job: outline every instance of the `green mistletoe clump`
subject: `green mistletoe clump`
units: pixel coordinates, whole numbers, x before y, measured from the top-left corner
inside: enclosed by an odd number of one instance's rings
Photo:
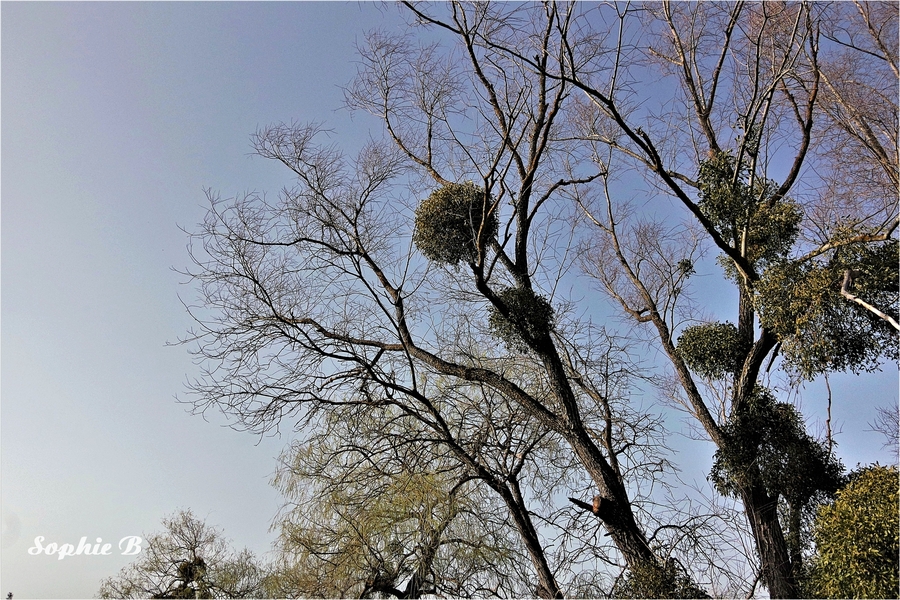
[[[741,338],[737,329],[733,324],[725,322],[696,325],[686,328],[676,342],[678,351],[690,369],[696,373],[714,379],[721,379],[727,374],[733,374],[740,370],[750,345]]]
[[[493,200],[483,189],[471,182],[449,184],[436,190],[418,206],[415,212],[415,229],[413,240],[417,248],[429,259],[437,263],[456,265],[462,262],[475,263],[487,241],[497,237],[499,223]]]
[[[493,306],[489,309],[489,325],[495,336],[503,340],[512,348],[523,351],[527,349],[529,342],[534,343],[551,330],[554,324],[555,316],[550,302],[530,289],[518,287],[505,288],[497,296],[508,309],[508,315],[503,315],[500,310]]]

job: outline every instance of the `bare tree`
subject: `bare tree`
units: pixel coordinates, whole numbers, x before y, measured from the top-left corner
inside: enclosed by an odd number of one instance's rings
[[[900,191],[900,131],[897,89],[899,51],[897,38],[898,16],[894,6],[884,2],[855,2],[833,6],[822,16],[822,34],[830,48],[819,64],[823,90],[820,104],[825,118],[816,140],[824,150],[820,154],[826,186],[821,194],[814,219],[815,239],[821,247],[833,246],[834,241],[862,243],[874,241],[897,228],[896,199]],[[890,307],[873,305],[852,290],[856,287],[866,296],[872,286],[872,276],[865,270],[848,269],[844,273],[841,295],[890,323],[894,329],[900,331],[896,316],[890,314]]]
[[[492,38],[484,43],[582,91],[589,104],[580,109],[583,137],[595,145],[594,157],[609,184],[615,184],[616,168],[642,168],[652,187],[676,198],[695,222],[681,236],[668,225],[637,218],[630,222],[614,197],[622,192],[621,184],[599,198],[586,195],[578,202],[601,233],[591,267],[604,289],[636,322],[649,324],[674,369],[683,392],[681,400],[722,454],[733,450],[735,429],[757,407],[760,370],[780,349],[790,367],[806,377],[831,370],[873,368],[881,356],[896,357],[897,337],[887,324],[846,304],[839,292],[846,271],[858,268],[871,274],[868,308],[897,313],[896,183],[896,67],[896,7],[857,5],[863,23],[840,28],[845,21],[816,6],[742,3],[599,6],[596,11],[618,19],[620,36],[613,50],[589,44],[580,35],[588,26],[557,18],[564,60],[549,62]],[[776,507],[785,490],[765,485],[766,474],[749,458],[738,487],[761,560],[762,576],[772,596],[796,597],[799,555],[790,556]],[[800,205],[790,194],[836,194],[820,178],[803,176],[805,164],[825,164],[814,145],[816,119],[825,112],[827,131],[848,148],[864,147],[855,160],[856,173],[878,173],[866,182],[885,181],[864,202],[830,222],[821,219],[822,205],[837,206],[829,198]],[[697,228],[722,255],[720,260],[738,292],[737,325],[716,323],[681,329],[691,313],[677,310],[688,295]],[[825,22],[851,38],[831,37],[877,73],[860,85],[849,79],[828,85],[828,64],[823,61],[820,30]],[[680,93],[670,100],[640,86],[646,65],[659,65],[658,77],[671,81]],[[870,100],[879,108],[869,116],[851,108],[852,98],[874,91],[889,92]],[[728,396],[708,403],[711,383],[725,379]],[[800,229],[825,235],[817,244],[802,243]],[[643,54],[632,39],[649,35],[649,52]],[[803,299],[793,305],[786,295],[790,288]],[[830,95],[820,94],[824,80]]]
[[[401,598],[419,597],[423,594],[516,596],[534,594],[534,586],[525,565],[529,562],[522,549],[536,553],[509,523],[509,516],[530,518],[525,507],[516,504],[510,509],[496,502],[496,493],[488,487],[502,485],[494,478],[486,485],[447,451],[447,445],[434,443],[434,433],[411,431],[400,415],[384,407],[379,410],[393,415],[386,419],[369,411],[335,411],[327,417],[331,425],[286,452],[276,482],[289,501],[276,524],[281,531],[280,554],[284,559],[283,577],[294,585],[285,587],[289,595],[353,596],[383,594]],[[539,546],[536,551],[538,575],[552,594],[559,593]],[[528,451],[512,443],[512,452]],[[511,497],[508,485],[500,496]]]
[[[454,45],[418,44],[413,37],[374,32],[361,49],[359,75],[346,91],[347,105],[380,118],[387,140],[368,142],[354,159],[320,142],[320,126],[291,124],[265,128],[253,138],[258,155],[282,162],[297,178],[275,202],[255,193],[223,202],[210,192],[211,210],[196,239],[194,279],[199,285],[197,355],[208,371],[194,386],[196,409],[220,408],[250,429],[265,430],[290,417],[309,432],[350,406],[386,426],[400,417],[414,447],[451,451],[449,489],[466,478],[502,497],[546,595],[561,593],[556,567],[584,558],[629,566],[628,589],[637,589],[636,572],[682,580],[667,553],[703,529],[695,513],[674,514],[654,504],[641,485],[656,485],[671,468],[652,434],[659,420],[613,394],[603,368],[605,347],[592,324],[598,304],[583,283],[591,278],[631,322],[627,335],[662,352],[675,375],[666,395],[685,409],[716,448],[724,486],[742,500],[762,579],[773,597],[797,596],[796,522],[779,520],[779,502],[807,505],[832,481],[785,482],[766,470],[776,457],[813,456],[818,474],[831,472],[832,462],[797,425],[799,413],[761,387],[761,375],[780,354],[782,367],[802,378],[841,369],[866,370],[896,353],[897,337],[887,321],[840,294],[848,270],[856,284],[843,290],[889,316],[896,315],[897,207],[882,191],[896,192],[896,140],[889,102],[864,115],[848,110],[863,89],[889,90],[874,74],[862,88],[838,76],[832,52],[849,52],[879,69],[897,64],[885,34],[896,13],[859,4],[860,22],[843,30],[845,8],[780,3],[467,5],[403,4],[418,23]],[[712,322],[693,277],[710,248],[719,253],[726,284],[736,292],[735,323]],[[591,483],[561,510],[539,482],[540,467],[521,479],[527,465],[554,464],[545,443],[568,449],[573,459],[558,471]],[[505,424],[528,424],[517,443],[541,440],[521,462],[490,424],[500,406]],[[840,183],[827,148],[844,140],[863,148],[850,181]],[[640,194],[659,202],[672,197],[686,219],[655,218],[623,201]],[[549,555],[540,537],[552,531],[558,548],[581,547],[564,559]],[[846,200],[863,185],[867,201],[854,206]],[[589,574],[570,589],[598,589]],[[783,425],[778,437],[761,414]],[[765,448],[744,444],[747,439],[771,440]],[[588,532],[584,516],[608,535]]]
[[[359,236],[340,221],[350,211],[313,194],[314,205],[297,205],[298,196],[286,197],[287,204],[275,210],[253,197],[222,211],[215,204],[202,235],[205,254],[217,259],[204,265],[205,305],[215,305],[227,294],[245,316],[240,327],[253,323],[266,331],[252,330],[259,342],[240,337],[209,336],[213,344],[202,349],[206,357],[222,356],[221,342],[235,343],[227,365],[231,372],[217,374],[216,388],[208,381],[196,385],[211,406],[221,406],[250,429],[264,429],[294,411],[319,442],[316,461],[347,463],[350,454],[388,474],[392,471],[381,462],[395,452],[432,457],[441,448],[458,476],[457,483],[480,482],[503,500],[539,581],[533,592],[551,597],[562,594],[555,575],[569,558],[558,555],[552,566],[545,555],[525,492],[543,486],[547,495],[584,478],[574,474],[573,460],[550,429],[490,385],[437,373],[368,333],[351,329],[391,327],[360,300],[380,303],[366,280],[352,263],[341,265],[340,235]],[[568,368],[597,367],[595,354],[602,358],[604,369],[579,378],[579,385],[593,402],[586,414],[592,427],[605,431],[601,442],[613,458],[615,471],[621,475],[654,473],[631,463],[652,443],[643,439],[646,429],[638,418],[621,413],[619,395],[629,372],[599,331],[582,337],[592,340],[591,354],[575,355],[575,345],[566,351]],[[486,324],[462,319],[455,330],[437,334],[443,346],[452,335],[459,355],[483,373],[502,373],[502,381],[518,381],[517,392],[551,406],[556,402],[541,375],[541,364],[529,354],[484,353]],[[327,588],[342,595],[353,587],[410,597],[424,588],[399,589],[396,585],[402,571],[398,565],[356,571],[355,576],[334,574],[334,548],[301,543],[306,574],[322,552],[331,555],[318,572],[332,583],[346,582],[347,589]],[[339,310],[314,298],[306,300],[322,314],[298,319],[296,310],[265,305],[277,297],[291,305],[317,287],[318,277],[342,290],[327,301],[353,302]],[[294,255],[305,232],[290,231],[287,243],[259,235],[262,230],[271,234],[299,222],[330,239],[313,245],[314,252]],[[327,470],[316,479],[334,491],[363,486],[353,468]],[[353,209],[376,247],[380,225],[362,207]],[[304,129],[266,131],[266,139],[306,140]],[[313,386],[297,378],[296,368],[318,368],[325,362],[330,370],[315,377]],[[247,373],[249,351],[255,344],[272,359],[262,363],[253,358],[254,371]],[[322,187],[341,179],[323,177],[323,161],[315,161]],[[242,271],[234,273],[218,270],[227,258]],[[419,464],[418,469],[407,466],[396,475],[436,468]],[[337,450],[322,452],[323,443],[339,443]],[[361,440],[367,418],[374,429]],[[453,595],[467,595],[472,588],[456,588]],[[447,581],[429,581],[446,592]],[[249,335],[250,331],[228,329],[229,334]],[[454,310],[440,303],[439,309],[452,316]],[[384,559],[363,553],[378,566]],[[348,193],[344,198],[357,202],[360,196]],[[264,213],[272,219],[267,223],[259,219]],[[352,431],[342,429],[349,423],[356,423]],[[303,585],[319,585],[314,577]],[[318,511],[335,506],[326,502]],[[382,526],[379,536],[391,533]],[[319,530],[314,537],[329,538]],[[292,284],[285,275],[299,278]]]
[[[347,89],[349,106],[374,112],[383,122],[391,143],[369,142],[352,161],[332,146],[317,145],[317,126],[289,125],[266,128],[254,138],[258,155],[283,162],[297,178],[276,203],[254,194],[223,203],[212,193],[209,217],[196,236],[194,279],[201,285],[197,355],[209,369],[194,386],[197,410],[219,407],[250,429],[266,429],[290,415],[312,425],[334,406],[362,402],[395,407],[440,433],[441,443],[459,445],[458,457],[474,475],[480,466],[466,449],[472,437],[448,435],[432,381],[441,376],[451,388],[483,388],[525,414],[534,427],[564,441],[593,485],[590,514],[604,526],[615,549],[610,561],[655,568],[659,563],[636,516],[625,463],[632,442],[620,436],[638,425],[628,424],[613,435],[615,425],[625,423],[604,394],[604,382],[576,357],[591,354],[591,336],[566,338],[562,332],[583,330],[577,315],[565,312],[566,300],[559,286],[576,261],[572,197],[603,174],[589,162],[585,144],[570,137],[560,116],[570,103],[571,86],[544,75],[546,64],[536,68],[498,53],[486,52],[482,40],[492,35],[494,6],[454,7],[444,27],[458,44],[460,55],[377,33],[369,37],[358,80]],[[550,4],[524,29],[504,31],[505,40],[563,60],[556,23],[569,17]],[[526,518],[515,522],[525,540],[530,536]],[[542,592],[557,593],[542,576]],[[515,497],[514,483],[507,475],[504,483]]]
[[[181,511],[163,519],[164,532],[147,536],[138,559],[115,576],[104,580],[99,591],[99,598],[251,598],[268,597],[266,583],[268,572],[248,550],[237,552],[231,548],[221,532],[196,518],[190,511]]]
[[[874,423],[870,424],[873,430],[885,436],[885,442],[884,446],[893,449],[895,453],[898,451],[900,432],[900,408],[896,404],[886,407],[878,407],[877,416]]]

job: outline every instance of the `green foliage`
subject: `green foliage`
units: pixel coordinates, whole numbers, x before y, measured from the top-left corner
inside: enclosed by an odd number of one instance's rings
[[[436,190],[417,207],[415,214],[415,229],[413,240],[418,249],[433,262],[455,265],[462,261],[473,262],[478,258],[480,244],[497,236],[499,222],[493,201],[483,189],[470,182],[460,184],[450,184]]]
[[[802,506],[822,492],[833,493],[842,482],[843,465],[822,444],[807,434],[800,414],[792,405],[775,401],[774,396],[767,389],[758,387],[747,403],[722,429],[728,442],[717,450],[710,477],[720,493],[736,495],[740,487],[762,484],[769,495],[784,498],[795,507]]]
[[[697,325],[686,328],[677,340],[678,351],[690,368],[698,374],[715,379],[720,379],[727,374],[733,374],[739,370],[750,347],[748,342],[742,338],[734,325],[726,322]]]
[[[315,504],[305,497],[297,497],[296,508],[280,523],[283,564],[274,577],[279,596],[359,597],[363,594],[403,587],[403,581],[424,568],[423,576],[431,579],[434,559],[429,553],[435,553],[442,533],[459,513],[460,507],[447,493],[447,483],[438,474],[411,473],[377,482],[377,492],[361,482],[349,482],[344,486],[322,486],[317,489],[315,480],[305,480],[310,492],[315,489]]]
[[[845,273],[849,268],[855,275],[852,293],[896,318],[900,296],[898,264],[900,256],[896,239],[879,244],[842,246],[831,252],[826,261],[777,261],[766,269],[756,287],[756,302],[762,324],[775,333],[782,344],[782,352],[790,369],[809,379],[823,372],[850,370],[854,372],[876,370],[882,357],[894,360],[898,359],[898,337],[888,322],[842,296],[840,292]]]
[[[410,424],[390,408],[336,411],[325,418],[324,431],[292,444],[284,453],[274,483],[288,501],[278,519],[278,565],[270,579],[272,592],[278,597],[344,598],[349,597],[385,597],[402,592],[407,598],[430,594],[456,598],[471,586],[495,584],[504,587],[519,574],[508,576],[521,559],[514,531],[493,521],[495,495],[487,488],[469,480],[447,461],[443,449],[414,440]],[[384,442],[393,439],[396,446]]]
[[[615,598],[710,598],[706,591],[694,584],[690,577],[681,566],[674,561],[670,560],[664,565],[644,565],[630,569],[625,578],[617,583],[612,590],[611,596]]]
[[[698,205],[701,210],[727,242],[737,249],[753,264],[765,263],[786,255],[796,240],[802,216],[801,211],[792,200],[786,198],[774,199],[775,186],[770,182],[751,177],[744,166],[736,167],[735,159],[730,152],[720,152],[700,164],[699,183],[701,195]]]
[[[509,315],[505,317],[496,307],[491,306],[489,310],[489,325],[495,335],[506,342],[512,349],[523,351],[528,350],[526,340],[534,341],[551,330],[554,324],[554,311],[549,301],[537,294],[533,290],[519,287],[509,287],[499,292],[498,297],[506,305]]]
[[[838,492],[834,504],[820,507],[814,526],[816,553],[813,559],[808,580],[809,591],[820,597],[841,598],[897,598],[900,579],[898,564],[900,557],[900,524],[898,470],[896,466],[888,467],[875,465],[855,473],[848,485]]]
[[[803,549],[810,543],[809,526],[816,506],[830,498],[843,482],[843,465],[824,445],[807,434],[800,414],[791,404],[776,402],[769,391],[763,388],[755,388],[754,393],[723,428],[726,440],[716,452],[710,479],[722,494],[738,496],[741,489],[762,486],[767,494],[780,504],[780,516],[792,562],[798,573],[802,570]]]

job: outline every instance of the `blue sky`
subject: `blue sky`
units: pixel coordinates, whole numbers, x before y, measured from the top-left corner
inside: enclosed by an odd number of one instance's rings
[[[185,507],[225,530],[236,544],[264,554],[274,536],[267,532],[280,500],[268,483],[288,436],[262,439],[226,428],[221,418],[191,416],[174,400],[195,368],[184,346],[171,346],[191,325],[177,294],[190,299],[193,293],[171,267],[187,267],[186,236],[177,226],[191,229],[205,214],[203,189],[210,186],[226,197],[248,190],[275,191],[287,182],[287,173],[278,165],[250,155],[249,134],[275,121],[324,121],[336,130],[335,141],[356,144],[374,123],[341,110],[342,86],[355,74],[355,43],[373,26],[394,30],[402,25],[396,8],[368,3],[2,3],[2,188],[2,404],[0,420],[3,532],[1,593],[14,592],[16,598],[92,597],[102,578],[114,574],[131,559],[122,556],[65,558],[27,555],[37,535],[49,542],[76,543],[83,536],[115,543],[122,537],[157,530],[162,516]],[[864,378],[836,377],[834,418],[845,431],[838,439],[845,464],[896,460],[880,448],[882,438],[866,430],[876,408],[897,401],[897,371]],[[805,393],[804,406],[812,414],[824,415],[824,387],[815,383]],[[708,465],[711,451],[698,443],[698,463]]]

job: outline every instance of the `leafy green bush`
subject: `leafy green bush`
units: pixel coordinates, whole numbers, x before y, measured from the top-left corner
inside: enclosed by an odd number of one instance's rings
[[[699,181],[701,195],[698,206],[725,240],[737,249],[743,248],[743,254],[752,263],[766,262],[787,255],[798,235],[802,214],[796,203],[787,198],[774,199],[776,187],[770,182],[755,177],[750,184],[750,174],[743,165],[740,172],[736,174],[736,160],[730,152],[719,152],[700,164]]]
[[[825,260],[799,263],[794,261],[777,261],[764,271],[762,278],[756,285],[756,302],[763,325],[775,333],[782,344],[782,352],[789,368],[809,379],[822,372],[848,370],[855,372],[876,370],[882,357],[895,360],[898,356],[898,339],[895,331],[887,322],[842,296],[840,292],[845,271],[850,269],[855,273],[853,293],[896,318],[900,299],[898,284],[898,244],[895,239],[876,245],[850,245],[838,248]]]
[[[455,265],[462,261],[473,262],[477,259],[479,244],[496,237],[499,225],[499,221],[491,198],[487,196],[484,190],[471,182],[460,184],[450,184],[436,190],[417,207],[415,214],[415,228],[413,240],[418,249],[433,262]]]
[[[861,470],[853,475],[849,484],[839,492],[835,503],[820,507],[814,526],[816,550],[809,573],[808,585],[810,592],[821,597],[834,598],[897,598],[900,579],[898,564],[900,557],[900,511],[897,506],[900,495],[900,483],[897,466],[888,467],[876,465]]]
[[[509,287],[499,292],[498,297],[508,309],[508,317],[503,315],[496,307],[491,306],[489,310],[489,325],[495,335],[506,342],[511,348],[524,352],[528,347],[526,341],[533,341],[538,339],[544,334],[550,331],[554,324],[554,310],[547,300],[530,289],[515,287]]]
[[[740,487],[761,484],[771,496],[782,497],[795,506],[804,504],[820,492],[834,493],[842,482],[843,466],[825,447],[806,432],[801,415],[791,404],[776,401],[771,392],[758,386],[747,405],[724,426],[722,431],[729,442],[717,450],[710,478],[720,493],[735,495]]]
[[[665,565],[644,565],[629,569],[626,577],[615,585],[610,596],[616,598],[706,598],[710,597],[704,590],[696,585],[680,565],[670,559]]]
[[[678,351],[689,367],[698,374],[715,379],[719,379],[730,373],[739,371],[750,345],[741,338],[736,327],[728,322],[697,325],[686,328],[677,340]]]
[[[761,487],[778,504],[780,521],[783,528],[792,563],[799,574],[802,570],[803,554],[811,545],[810,527],[816,507],[834,497],[834,493],[844,483],[843,466],[827,446],[807,434],[801,414],[790,404],[776,401],[773,395],[765,388],[757,387],[752,395],[729,420],[721,430],[727,442],[716,451],[710,479],[720,493],[739,497],[741,490]]]

